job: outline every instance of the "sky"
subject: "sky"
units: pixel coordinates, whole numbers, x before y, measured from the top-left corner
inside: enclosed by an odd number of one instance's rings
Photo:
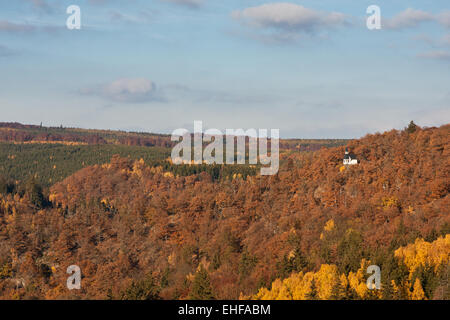
[[[282,138],[358,138],[366,134],[404,128],[412,120],[422,126],[438,126],[450,122],[450,4],[448,0],[382,0],[308,0],[300,1],[216,0],[0,0],[0,122],[16,122],[57,126],[169,133],[178,128],[192,129],[194,120],[202,120],[204,128],[233,129],[279,129]],[[71,5],[79,5],[81,12],[81,30],[70,30],[66,27],[67,9]],[[367,30],[367,9],[372,4],[381,8],[381,30]]]

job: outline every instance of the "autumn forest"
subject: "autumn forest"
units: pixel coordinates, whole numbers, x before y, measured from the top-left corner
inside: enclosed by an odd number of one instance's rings
[[[117,300],[180,299],[330,300],[385,299],[415,300],[450,299],[449,279],[450,237],[450,125],[423,129],[411,122],[405,129],[367,135],[357,140],[280,140],[280,171],[274,176],[261,176],[254,165],[173,165],[169,158],[173,143],[167,135],[33,126],[11,123],[0,123],[0,299],[110,299]],[[71,265],[80,266],[83,284],[79,290],[68,290],[66,268]],[[370,264],[381,268],[381,289],[370,290],[366,284]],[[341,163],[346,147],[358,157],[358,165],[345,166]]]

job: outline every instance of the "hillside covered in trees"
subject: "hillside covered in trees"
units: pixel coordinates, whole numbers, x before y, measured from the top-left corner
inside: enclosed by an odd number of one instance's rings
[[[342,167],[343,146],[321,149],[314,152],[289,152],[284,154],[279,173],[273,177],[253,174],[227,174],[216,180],[212,171],[187,169],[186,174],[179,174],[170,166],[148,164],[143,160],[114,156],[109,163],[88,166],[50,187],[48,193],[31,183],[20,193],[8,187],[0,191],[0,297],[22,299],[236,299],[449,299],[448,275],[450,220],[449,207],[450,173],[450,124],[437,128],[419,128],[375,134],[348,143],[349,149],[359,157],[359,165]],[[381,266],[382,290],[370,292],[364,289],[366,279],[365,268],[369,263]],[[69,291],[66,287],[66,267],[76,264],[83,274],[81,290]]]
[[[207,171],[214,179],[236,175],[254,175],[257,170],[248,166],[233,166],[229,167],[209,166],[173,166],[167,160],[171,153],[171,148],[177,143],[172,141],[170,135],[148,133],[56,127],[49,127],[0,122],[0,189],[7,183],[9,188],[22,189],[24,184],[32,178],[43,187],[48,187],[60,181],[85,167],[108,162],[114,154],[134,160],[143,159],[147,165],[155,167],[162,166],[176,175],[184,175],[196,174]],[[282,139],[280,143],[281,153],[302,152],[312,152],[325,148],[346,145],[349,141],[342,139]]]

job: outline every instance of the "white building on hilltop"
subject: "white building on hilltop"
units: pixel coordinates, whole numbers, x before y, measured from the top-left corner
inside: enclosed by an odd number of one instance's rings
[[[343,160],[343,164],[346,165],[354,165],[358,164],[358,161],[355,155],[351,153],[350,154],[347,147],[345,150],[345,154]]]

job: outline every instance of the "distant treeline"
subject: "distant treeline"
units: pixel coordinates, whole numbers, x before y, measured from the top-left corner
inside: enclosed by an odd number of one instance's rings
[[[82,144],[95,145],[113,144],[131,146],[158,147],[172,148],[177,142],[171,141],[171,136],[161,134],[104,130],[98,130],[58,127],[47,127],[35,125],[26,125],[18,123],[10,123],[0,122],[0,141],[7,142],[30,143],[58,142]],[[324,147],[333,147],[346,145],[349,140],[341,139],[282,139],[280,142],[280,149],[285,150],[310,151],[316,151]]]
[[[98,130],[79,129],[59,127],[44,127],[33,125],[23,125],[19,123],[0,123],[0,141],[17,142],[30,142],[34,141],[45,142],[53,142],[57,141],[64,142],[75,142],[85,144],[116,144],[132,146],[143,146],[150,147],[154,146],[163,147],[170,147],[174,144],[170,140],[170,136],[157,134],[145,133],[137,133],[120,131]]]

